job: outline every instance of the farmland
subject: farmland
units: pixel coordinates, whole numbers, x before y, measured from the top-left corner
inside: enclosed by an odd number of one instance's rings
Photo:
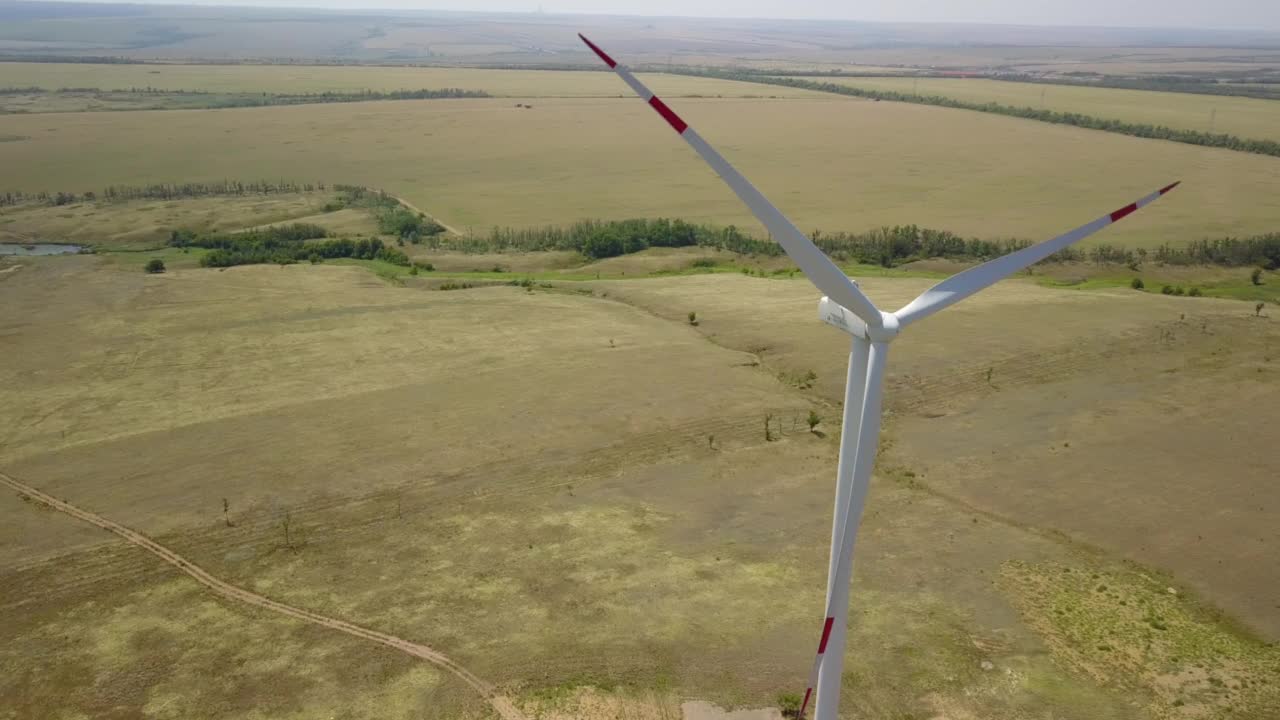
[[[3,471],[154,537],[224,579],[285,602],[370,625],[442,650],[516,699],[521,708],[573,707],[579,685],[611,688],[640,706],[696,696],[724,705],[761,706],[802,680],[824,567],[830,472],[839,433],[812,434],[794,418],[812,409],[831,419],[841,373],[841,338],[810,322],[814,292],[803,282],[724,275],[444,292],[388,285],[357,268],[291,266],[177,271],[150,277],[103,257],[33,259],[0,277],[0,292],[17,321],[7,328],[27,351],[7,365]],[[1165,716],[1176,700],[1199,708],[1219,697],[1191,683],[1167,689],[1163,665],[1122,694],[1049,661],[1095,652],[1068,635],[1041,636],[1040,604],[1053,600],[1061,570],[1103,574],[1134,603],[1165,591],[1095,552],[1025,528],[1015,496],[951,499],[953,479],[912,448],[917,426],[932,428],[931,444],[961,443],[994,482],[1042,482],[1044,508],[1078,494],[1072,483],[1044,483],[1035,469],[983,459],[1008,443],[1080,446],[1077,462],[1106,464],[1090,444],[1114,431],[1105,401],[1088,428],[975,434],[956,422],[978,400],[1006,423],[1102,371],[1120,383],[1154,358],[1199,372],[1161,374],[1166,397],[1203,393],[1213,372],[1250,381],[1217,402],[1257,399],[1250,425],[1267,426],[1274,403],[1257,394],[1274,370],[1262,359],[1276,332],[1232,302],[1128,294],[1101,327],[1088,319],[1100,295],[1019,283],[931,322],[931,335],[903,344],[890,390],[892,448],[875,487],[857,577],[850,710],[876,714],[903,707],[1000,714],[1025,706],[1071,718]],[[0,506],[4,519],[5,694],[71,712],[148,706],[179,716],[217,717],[341,708],[352,717],[476,716],[479,698],[446,674],[392,653],[213,599],[135,551],[16,499]],[[1128,523],[1097,523],[1081,531],[1091,544],[1171,571],[1188,597],[1165,611],[1181,636],[1240,648],[1229,665],[1209,656],[1209,675],[1267,685],[1275,660],[1263,646],[1198,610],[1200,597],[1273,634],[1265,564],[1254,564],[1249,584],[1193,554],[1178,559],[1128,547]],[[1250,552],[1275,529],[1206,520],[1203,543],[1226,553]],[[1214,498],[1223,511],[1249,512],[1276,470],[1264,458],[1239,476],[1240,494]],[[1203,438],[1201,462],[1223,462],[1246,437],[1207,419],[1204,425],[1173,424]],[[1137,487],[1159,492],[1170,475],[1141,478],[1123,499],[1100,487],[1080,502],[1146,504]],[[929,281],[868,279],[867,291],[892,305]],[[1243,717],[1263,717],[1273,698],[1244,691],[1231,695]],[[1182,441],[1165,438],[1118,457],[1142,466]],[[1189,468],[1176,481],[1194,497],[1214,480]],[[1123,629],[1135,621],[1107,606],[1093,617]],[[220,666],[244,668],[214,686],[199,680]],[[1159,329],[1185,315],[1177,342],[1161,343]],[[984,348],[972,340],[978,324],[1002,327]],[[819,383],[804,391],[785,379],[814,369]],[[779,419],[781,432],[769,443],[759,425],[767,414]],[[1090,350],[1051,359],[1087,333]],[[995,363],[997,389],[973,379]],[[338,658],[358,659],[359,674],[338,672]],[[73,682],[69,669],[100,679],[92,687]],[[961,367],[946,358],[961,345],[971,353]],[[1200,335],[1200,320],[1213,321],[1217,336]],[[34,666],[20,650],[46,648]],[[683,321],[687,309],[699,310],[698,328]],[[36,607],[21,588],[44,591]]]
[[[147,88],[176,91],[270,93],[304,93],[376,91],[455,87],[485,91],[494,96],[520,98],[617,96],[627,89],[609,72],[537,70],[499,70],[464,68],[412,67],[337,67],[265,65],[94,65],[55,63],[0,63],[0,87],[57,89],[64,88],[98,88],[102,89]],[[766,88],[746,83],[662,74],[649,74],[641,76],[658,92],[671,96],[696,95],[735,97],[769,95],[788,97],[813,97],[812,92],[787,88]]]
[[[83,191],[115,184],[277,177],[310,182],[355,182],[393,191],[455,228],[557,225],[579,219],[668,216],[755,228],[753,220],[684,146],[632,98],[540,99],[532,110],[514,107],[509,100],[412,101],[201,111],[0,116],[0,133],[19,139],[0,144],[0,188]],[[806,229],[862,231],[883,225],[916,224],[975,236],[1041,238],[1078,224],[1178,178],[1184,181],[1176,200],[1102,236],[1098,240],[1143,247],[1230,234],[1270,232],[1280,207],[1280,180],[1272,158],[1132,138],[969,112],[825,96],[817,99],[684,99],[677,107]]]
[[[0,257],[0,720],[74,719],[783,720],[803,688],[821,625],[848,338],[813,318],[818,294],[723,185],[614,74],[596,71],[572,31],[594,34],[746,174],[887,311],[972,264],[1078,225],[1179,179],[1177,191],[1088,241],[1084,253],[1039,264],[924,322],[893,344],[884,431],[856,553],[842,718],[1076,720],[1273,720],[1280,709],[1280,492],[1273,432],[1280,417],[1280,158],[954,109],[681,74],[680,64],[784,70],[1125,67],[1124,74],[1266,80],[1280,43],[1263,30],[1161,35],[1165,31],[440,13],[350,15],[320,10],[0,5],[0,56],[0,82],[1,243],[85,245],[81,255]],[[1276,101],[975,80],[823,77],[863,87],[1046,108],[1184,128],[1278,139]],[[471,96],[363,96],[452,88]]]
[[[1075,86],[1012,82],[980,79],[885,78],[835,78],[823,80],[853,87],[912,94],[941,96],[969,102],[1040,108],[1133,122],[1168,126],[1172,128],[1233,134],[1247,138],[1280,139],[1280,102],[1260,99]]]

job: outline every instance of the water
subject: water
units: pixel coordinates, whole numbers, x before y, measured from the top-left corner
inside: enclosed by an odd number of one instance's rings
[[[82,246],[67,244],[52,244],[48,243],[26,244],[8,244],[0,243],[0,255],[39,256],[66,254],[76,254],[80,252]]]

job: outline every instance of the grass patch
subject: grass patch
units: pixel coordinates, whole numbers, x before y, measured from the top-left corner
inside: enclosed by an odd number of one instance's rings
[[[1133,569],[1099,570],[1056,564],[1008,563],[1002,569],[1000,582],[1029,623],[1044,636],[1055,658],[1069,667],[1106,684],[1142,693],[1152,717],[1163,718],[1190,716],[1263,718],[1280,706],[1280,649],[1222,623],[1218,617],[1161,580]]]

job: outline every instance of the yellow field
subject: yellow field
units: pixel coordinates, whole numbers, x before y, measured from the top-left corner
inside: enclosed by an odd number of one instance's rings
[[[1280,101],[1251,98],[1013,82],[979,79],[900,78],[825,78],[821,81],[867,89],[943,96],[963,101],[980,103],[993,102],[1009,106],[1042,108],[1063,112],[1072,112],[1135,123],[1146,123],[1182,129],[1233,134],[1241,137],[1280,140]]]
[[[267,65],[139,65],[28,63],[0,63],[0,87],[37,87],[49,89],[88,87],[109,90],[147,87],[166,90],[196,90],[210,92],[258,92],[281,93],[352,92],[367,90],[435,89],[449,87],[484,91],[499,97],[586,97],[613,96],[631,92],[614,74],[606,71],[541,71],[411,67],[343,67]],[[811,91],[722,80],[663,74],[642,74],[643,80],[657,92],[669,95],[813,97]]]
[[[578,219],[664,216],[756,227],[754,220],[713,174],[651,111],[633,98],[540,100],[532,110],[514,108],[508,100],[415,101],[204,111],[94,113],[0,117],[0,134],[27,138],[0,144],[0,188],[82,191],[117,184],[261,177],[366,184],[399,194],[459,230],[567,223]],[[1179,178],[1185,184],[1165,201],[1096,238],[1100,242],[1152,245],[1229,234],[1272,232],[1280,212],[1280,176],[1276,158],[1149,140],[973,112],[826,96],[810,100],[683,100],[674,105],[805,229],[862,231],[883,225],[915,223],[975,236],[1043,238],[1082,223]]]

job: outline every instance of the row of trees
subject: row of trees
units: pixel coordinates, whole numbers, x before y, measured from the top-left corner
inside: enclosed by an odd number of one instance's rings
[[[1273,270],[1280,269],[1280,233],[1269,233],[1242,238],[1228,237],[1214,239],[1202,239],[1180,246],[1162,245],[1150,254],[1156,262],[1181,265],[1202,264],[1232,266],[1257,266]]]
[[[597,259],[638,252],[650,247],[707,247],[748,255],[779,256],[784,250],[772,240],[754,237],[733,226],[723,227],[662,218],[613,221],[584,220],[564,227],[521,228],[492,228],[487,234],[445,239],[432,235],[422,241],[431,247],[474,253],[513,251],[529,252],[555,250],[572,251]],[[949,231],[906,225],[874,229],[863,233],[812,233],[812,240],[827,254],[840,261],[891,267],[921,259],[942,258],[966,261],[983,261],[1023,249],[1034,243],[1026,240],[965,238]],[[1063,249],[1044,262],[1094,262],[1100,264],[1126,264],[1134,267],[1148,260],[1165,264],[1203,264],[1227,266],[1258,266],[1280,270],[1280,232],[1247,237],[1196,240],[1184,246],[1164,245],[1151,251],[1108,244]]]
[[[135,87],[108,90],[90,87],[70,87],[53,89],[30,86],[28,87],[0,87],[0,95],[38,95],[65,94],[105,96],[138,96],[152,98],[198,98],[201,106],[211,108],[259,107],[265,106],[403,100],[487,98],[492,96],[485,91],[456,88],[424,89],[408,89],[381,91],[368,89],[348,92],[280,93],[217,92],[213,91]]]
[[[81,193],[60,191],[27,193],[20,191],[7,191],[0,194],[0,206],[11,206],[30,203],[60,206],[78,202],[146,200],[169,200],[208,197],[258,195],[322,191],[326,189],[325,183],[299,183],[288,181],[255,181],[247,182],[225,180],[203,183],[154,184],[143,186],[109,186],[100,192],[88,191]]]
[[[287,264],[305,261],[318,262],[324,259],[351,258],[370,260],[381,260],[402,266],[410,265],[408,257],[397,248],[386,245],[378,238],[342,238],[326,240],[328,233],[323,227],[304,223],[276,226],[235,233],[211,233],[201,234],[186,230],[176,230],[171,233],[169,244],[176,247],[200,247],[212,250],[200,259],[204,267],[226,267],[238,265],[271,263]]]
[[[685,71],[686,74],[805,89],[872,99],[930,105],[1000,114],[1058,124],[1063,124],[1145,138],[1166,140],[1183,143],[1280,157],[1280,141],[1249,139],[1223,133],[1213,133],[1142,123],[1133,123],[1075,113],[1036,108],[1011,106],[994,103],[975,103],[942,96],[865,89],[838,84],[811,81],[793,77],[769,77],[737,71],[708,70],[704,71]]]

